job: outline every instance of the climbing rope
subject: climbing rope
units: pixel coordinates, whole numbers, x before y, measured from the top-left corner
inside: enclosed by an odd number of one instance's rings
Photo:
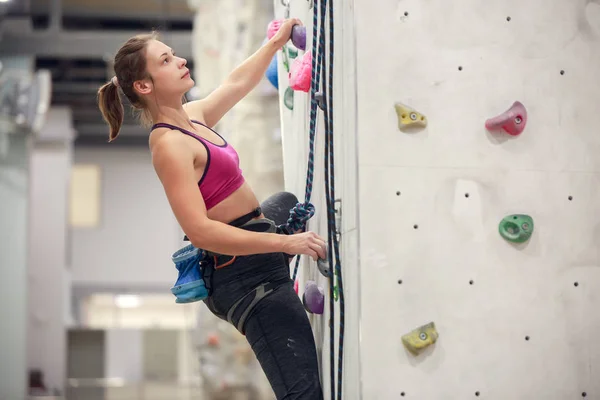
[[[286,225],[279,228],[288,234],[298,230],[304,230],[308,221],[314,214],[314,206],[310,203],[313,187],[315,142],[317,123],[317,112],[319,107],[323,109],[325,130],[325,186],[327,210],[328,242],[328,248],[334,250],[327,253],[329,266],[336,265],[329,269],[329,303],[331,323],[329,324],[330,342],[330,374],[331,396],[332,400],[342,400],[343,356],[345,317],[345,310],[340,253],[335,214],[335,189],[333,113],[334,19],[333,10],[333,2],[329,1],[329,9],[327,0],[320,0],[321,7],[317,7],[319,0],[315,0],[313,7],[313,31],[311,81],[310,95],[309,150],[305,197],[304,203],[298,203],[290,212],[290,216]],[[334,322],[335,318],[335,299],[339,296],[340,303],[340,316],[337,373],[337,389],[336,393],[335,354],[334,344],[335,340]],[[327,71],[326,52],[326,16],[329,10],[329,69]],[[300,259],[298,255],[292,278],[296,280]],[[319,92],[321,85],[323,90]]]
[[[321,55],[326,53],[325,29],[326,14],[329,10],[329,68],[327,69],[326,56],[319,59],[324,73],[322,84],[324,89],[322,94],[325,129],[325,185],[327,209],[328,231],[328,242],[329,248],[335,250],[328,253],[328,261],[330,266],[335,264],[329,284],[330,294],[330,311],[332,322],[330,326],[330,357],[332,382],[335,376],[334,331],[336,286],[340,302],[338,349],[337,382],[337,399],[342,400],[343,378],[343,355],[345,319],[345,309],[342,274],[340,258],[339,243],[337,234],[335,202],[334,136],[333,123],[333,79],[334,57],[334,25],[333,1],[321,0],[321,34],[319,42]],[[336,399],[334,385],[332,385],[332,399]]]
[[[315,83],[311,88],[315,94],[312,98],[315,108],[319,100],[321,100],[321,108],[323,109],[326,135],[329,133],[329,120],[327,100],[327,90],[321,91],[321,98],[317,100],[316,92],[322,82],[323,88],[327,89],[326,82],[326,76],[321,77],[321,68],[326,69],[325,65],[326,61],[324,56],[325,50],[325,12],[326,0],[320,0],[320,9],[315,5],[313,10],[315,33],[320,22],[320,27],[313,37],[314,39],[318,39],[318,51],[316,48],[316,40],[313,41],[313,72],[316,78]],[[335,338],[335,304],[333,295],[334,285],[334,279],[332,267],[332,258],[331,251],[327,252],[330,274],[329,279],[329,303],[330,321],[329,326],[330,360],[330,387],[331,399],[335,400],[336,391],[335,364],[335,350],[334,346]],[[325,152],[325,182],[328,224],[328,235],[327,240],[329,249],[333,248],[330,234],[329,205],[328,174],[329,170],[327,160],[328,141],[326,136],[325,143],[326,147]],[[311,117],[311,123],[316,123]]]
[[[323,102],[325,107],[324,114],[326,131],[325,136],[325,183],[328,218],[328,235],[329,247],[334,249],[333,255],[329,252],[329,265],[334,265],[333,258],[335,256],[335,280],[330,278],[330,310],[333,318],[335,291],[337,287],[340,304],[339,318],[337,396],[338,400],[342,400],[343,360],[345,321],[345,308],[343,284],[338,234],[336,223],[335,197],[334,140],[333,117],[333,81],[334,59],[334,24],[333,1],[329,1],[329,61],[328,78],[323,80],[323,85],[326,89]],[[325,22],[323,15],[327,12],[327,0],[323,0],[321,7],[322,19],[322,26]],[[323,53],[325,53],[325,42],[322,37],[321,45]],[[327,69],[323,58],[323,70]],[[333,340],[330,345],[333,349]]]
[[[321,83],[321,68],[325,69],[325,17],[327,0],[320,0],[320,10],[317,6],[318,1],[316,0],[313,9],[313,36],[312,59],[311,103],[310,118],[310,124],[311,140],[314,141],[312,134],[316,129],[317,121],[316,115],[319,100],[317,94],[318,90],[322,82],[324,88],[328,89],[326,83],[326,78],[324,75]],[[330,390],[332,400],[335,400],[336,391],[335,366],[335,352],[334,348],[335,336],[334,319],[335,321],[334,294],[334,275],[330,267],[329,285],[330,303],[329,301],[330,317],[329,331],[330,347]],[[325,163],[326,169],[326,173],[325,186],[327,198],[328,232],[328,244],[330,250],[332,247],[330,214],[328,173],[329,169],[328,156],[326,151]],[[330,132],[330,126],[329,122],[327,98],[326,90],[324,90],[321,97],[322,101],[321,106],[324,112],[326,135]],[[328,258],[329,266],[333,265],[331,251],[328,251]],[[327,138],[325,138],[326,146],[329,146]]]
[[[307,173],[304,203],[298,203],[290,212],[290,216],[286,225],[280,228],[285,232],[289,234],[295,231],[304,230],[306,226],[306,222],[314,215],[314,206],[310,202],[313,188],[314,172],[314,160],[317,117],[317,100],[316,91],[320,82],[320,63],[317,63],[317,57],[321,58],[321,53],[317,52],[318,24],[317,7],[313,5],[314,14],[312,51],[311,86],[310,90],[311,98],[310,118],[309,127],[309,152],[307,168]],[[301,258],[297,256],[292,278],[295,282],[297,275]]]
[[[290,217],[288,218],[286,230],[287,228],[291,233],[295,231],[304,229],[309,219],[314,215],[315,209],[313,205],[308,200],[304,203],[298,203],[290,212]]]

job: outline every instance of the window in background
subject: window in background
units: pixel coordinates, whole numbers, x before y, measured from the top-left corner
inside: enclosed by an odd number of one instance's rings
[[[76,164],[72,166],[69,199],[70,208],[69,211],[69,222],[71,227],[76,228],[93,228],[99,226],[100,216],[101,188],[100,187],[100,166],[91,164]]]

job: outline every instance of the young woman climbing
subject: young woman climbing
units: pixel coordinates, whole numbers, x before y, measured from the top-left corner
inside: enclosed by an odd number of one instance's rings
[[[289,235],[274,233],[275,222],[266,218],[251,188],[245,181],[239,166],[238,155],[232,146],[211,128],[238,102],[260,82],[274,55],[289,40],[293,26],[302,22],[290,18],[282,24],[277,34],[234,70],[218,89],[202,100],[183,102],[184,94],[195,85],[185,60],[177,56],[174,50],[159,40],[154,33],[130,38],[117,52],[114,62],[115,76],[98,90],[99,109],[110,128],[109,142],[117,139],[124,113],[120,93],[124,94],[134,108],[141,110],[143,120],[150,126],[149,145],[153,165],[175,216],[186,235],[194,246],[209,252],[215,259],[210,279],[211,295],[204,301],[213,314],[230,322],[247,338],[278,399],[322,399],[316,348],[310,324],[302,303],[294,290],[287,263],[288,255],[305,254],[316,260],[326,258],[326,242],[313,232],[301,232]],[[275,196],[263,207],[277,214],[284,210],[286,214],[295,203]]]

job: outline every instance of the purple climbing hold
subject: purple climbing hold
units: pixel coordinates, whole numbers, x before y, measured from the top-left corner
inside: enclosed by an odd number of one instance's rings
[[[324,310],[324,294],[323,289],[318,286],[315,281],[308,281],[306,285],[305,290],[303,296],[303,303],[305,308],[309,313],[316,314],[323,314]]]
[[[294,25],[292,29],[292,35],[291,35],[294,46],[300,50],[305,50],[306,48],[306,27],[304,26],[298,25]]]
[[[486,128],[490,130],[495,130],[502,129],[511,135],[516,136],[522,133],[525,128],[527,121],[527,112],[524,105],[520,101],[515,101],[511,107],[501,114],[487,120],[485,124]]]
[[[294,46],[300,50],[305,50],[306,46],[306,27],[302,25],[294,25],[292,28],[291,39]],[[267,37],[269,40],[277,33],[281,26],[284,21],[283,19],[277,19],[270,22],[267,28]]]

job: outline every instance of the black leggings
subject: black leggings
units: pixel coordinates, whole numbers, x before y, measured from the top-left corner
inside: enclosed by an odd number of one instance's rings
[[[243,330],[278,400],[322,400],[323,396],[321,387],[315,342],[307,314],[299,297],[294,290],[285,254],[281,253],[273,253],[239,257],[230,265],[213,271],[211,281],[212,295],[204,301],[212,313],[226,321],[228,312],[236,302],[240,301],[233,316],[233,324],[237,326],[240,318],[254,298],[256,288],[268,283],[267,294],[254,306],[246,317]],[[284,224],[290,209],[298,202],[293,195],[283,193],[271,197],[261,205],[265,216],[278,224]]]

